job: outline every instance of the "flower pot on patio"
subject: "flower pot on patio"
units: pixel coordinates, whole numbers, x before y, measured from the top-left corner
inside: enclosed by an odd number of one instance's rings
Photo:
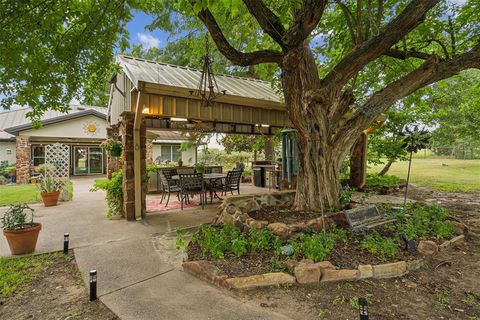
[[[20,255],[34,252],[36,247],[38,236],[41,229],[41,223],[33,223],[25,225],[25,228],[17,230],[11,231],[7,230],[3,230],[3,233],[6,238],[10,248],[12,255]]]
[[[36,245],[39,233],[41,229],[41,223],[33,223],[33,212],[34,210],[25,204],[19,204],[15,205],[11,205],[10,207],[1,219],[3,233],[7,240],[12,254],[17,255],[25,254],[34,252]],[[29,222],[27,222],[27,217],[26,210],[30,210],[31,217]]]
[[[60,193],[59,191],[55,191],[53,192],[42,192],[41,194],[43,202],[45,207],[54,206],[58,205],[58,201]]]

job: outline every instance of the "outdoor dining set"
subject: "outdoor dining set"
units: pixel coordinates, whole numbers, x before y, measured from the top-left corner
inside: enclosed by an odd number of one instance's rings
[[[199,173],[192,168],[190,172],[183,170],[180,172],[175,168],[171,169],[162,169],[159,174],[162,190],[161,204],[166,198],[166,206],[168,206],[171,192],[175,194],[181,203],[181,209],[183,210],[184,204],[190,204],[190,199],[199,194],[201,204],[203,209],[207,201],[207,196],[210,196],[210,203],[213,203],[213,197],[222,200],[221,196],[235,191],[240,195],[240,180],[244,169],[238,168],[234,169],[226,173],[212,173],[208,171]]]

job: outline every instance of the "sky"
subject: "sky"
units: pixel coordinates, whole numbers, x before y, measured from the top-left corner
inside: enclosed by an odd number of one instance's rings
[[[127,29],[130,34],[130,44],[133,45],[138,44],[142,44],[145,48],[158,47],[164,47],[167,42],[168,33],[162,31],[157,29],[153,31],[148,31],[145,27],[152,22],[153,17],[142,12],[135,12],[134,17],[127,25]]]

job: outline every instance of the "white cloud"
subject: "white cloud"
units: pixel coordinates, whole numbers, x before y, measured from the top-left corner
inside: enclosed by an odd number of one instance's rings
[[[148,49],[154,47],[158,47],[160,44],[160,40],[157,38],[149,34],[141,33],[137,33],[137,37],[139,41],[144,47]]]

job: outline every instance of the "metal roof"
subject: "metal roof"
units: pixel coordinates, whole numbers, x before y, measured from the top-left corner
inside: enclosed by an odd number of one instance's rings
[[[22,108],[0,112],[0,140],[15,140],[13,133],[31,128],[31,120],[27,117],[27,113],[33,109],[31,108],[26,107]],[[71,105],[70,110],[66,113],[54,110],[49,110],[45,111],[41,118],[41,121],[44,125],[88,115],[95,115],[106,119],[108,108],[80,105]]]
[[[123,55],[117,56],[117,62],[125,73],[136,87],[139,81],[193,90],[197,89],[201,75],[201,71],[195,69],[157,62]],[[215,74],[215,77],[220,91],[226,90],[226,95],[236,96],[255,99],[263,101],[269,101],[282,103],[281,99],[273,90],[270,83],[265,81],[228,75]]]

